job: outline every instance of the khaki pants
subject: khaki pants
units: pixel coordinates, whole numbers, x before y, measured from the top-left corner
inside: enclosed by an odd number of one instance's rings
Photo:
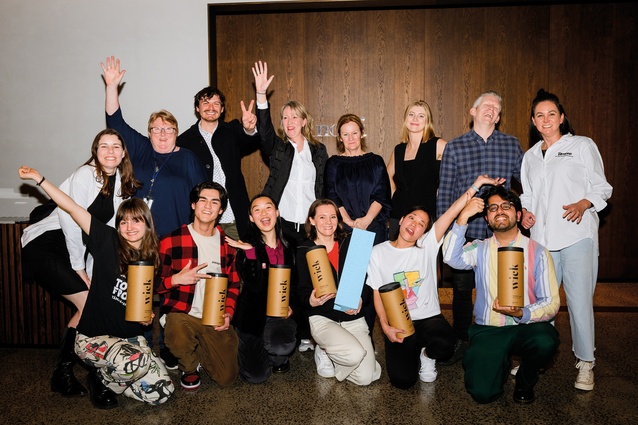
[[[223,387],[233,385],[239,373],[238,358],[238,337],[232,325],[227,331],[217,331],[211,326],[202,325],[201,319],[189,315],[185,313],[169,313],[166,318],[165,333],[165,343],[173,355],[178,358],[180,370],[186,373],[195,372],[199,363],[211,378]]]

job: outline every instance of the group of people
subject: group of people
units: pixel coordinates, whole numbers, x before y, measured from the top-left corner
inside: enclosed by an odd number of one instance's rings
[[[364,123],[358,115],[345,114],[337,121],[337,154],[329,158],[325,145],[314,137],[313,119],[301,102],[289,101],[280,108],[278,129],[273,125],[267,93],[274,78],[263,61],[252,67],[256,97],[248,106],[241,102],[242,118],[224,122],[225,96],[217,88],[206,87],[194,96],[195,124],[180,135],[176,117],[164,110],[151,114],[145,136],[124,121],[117,91],[125,72],[113,56],[102,65],[106,87],[105,105],[107,129],[95,136],[91,158],[57,189],[32,167],[19,168],[20,178],[34,180],[58,206],[48,216],[25,229],[23,240],[25,269],[32,269],[34,279],[71,302],[77,309],[64,334],[58,363],[51,379],[51,389],[69,397],[88,393],[72,372],[78,357],[89,367],[90,400],[98,408],[116,407],[118,393],[152,404],[164,403],[175,390],[167,369],[180,369],[180,386],[189,391],[199,388],[202,369],[222,387],[232,385],[238,377],[254,385],[266,381],[272,373],[287,373],[293,351],[313,350],[317,374],[366,386],[382,376],[371,335],[377,317],[384,335],[386,370],[392,385],[404,389],[437,379],[437,367],[463,359],[466,389],[477,402],[490,403],[502,395],[506,377],[516,374],[514,401],[532,403],[539,372],[552,360],[560,341],[552,323],[559,307],[558,285],[565,284],[578,372],[575,388],[592,391],[594,358],[593,294],[597,277],[598,215],[611,195],[598,149],[591,139],[574,135],[558,97],[541,89],[532,105],[530,131],[533,147],[524,155],[517,138],[497,131],[503,101],[495,91],[481,94],[470,110],[472,129],[448,143],[435,135],[431,108],[422,100],[406,107],[401,137],[386,166],[382,157],[367,150]],[[316,295],[305,253],[319,245],[325,247],[338,289],[354,228],[373,233],[374,244],[358,306],[345,311],[335,308],[335,294]],[[137,260],[150,261],[156,269],[155,288],[160,298],[160,357],[153,352],[151,322],[135,323],[124,320],[128,265]],[[500,305],[497,294],[497,249],[509,245],[524,250],[525,307]],[[223,325],[202,325],[205,279],[220,272],[228,281]],[[286,317],[268,317],[266,310],[269,267],[290,268],[290,302]],[[416,332],[409,336],[389,322],[379,289],[391,281],[400,284]],[[262,192],[250,199],[241,169],[242,157],[260,149],[271,171]],[[442,246],[443,260],[453,268],[453,326],[441,315],[437,287],[437,259]],[[511,189],[512,178],[522,182],[520,199]],[[520,365],[512,369],[511,356],[520,356]],[[531,240],[521,233],[520,227],[531,230]],[[472,305],[472,288],[476,287],[476,302]]]

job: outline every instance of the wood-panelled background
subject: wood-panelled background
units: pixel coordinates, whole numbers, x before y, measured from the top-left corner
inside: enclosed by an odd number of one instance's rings
[[[275,75],[270,96],[273,118],[278,122],[280,106],[289,98],[303,102],[318,124],[332,126],[342,113],[353,112],[365,118],[368,147],[388,160],[398,139],[406,103],[416,99],[426,99],[433,111],[437,134],[448,141],[468,130],[471,104],[480,93],[489,89],[499,91],[504,99],[500,130],[518,137],[525,151],[529,148],[528,129],[531,101],[540,87],[559,94],[577,134],[589,136],[597,142],[605,164],[607,178],[615,189],[608,207],[601,215],[599,276],[601,280],[638,281],[638,252],[635,248],[636,235],[635,216],[637,210],[635,175],[638,165],[636,148],[638,33],[636,28],[638,5],[619,2],[581,5],[540,5],[487,7],[318,10],[272,11],[250,10],[234,13],[211,6],[211,83],[218,86],[227,96],[226,119],[240,117],[239,100],[249,101],[254,98],[252,66],[257,59],[267,60],[270,74]],[[268,172],[259,154],[244,159],[243,169],[251,196],[263,188]],[[331,155],[336,152],[334,135],[319,134]]]

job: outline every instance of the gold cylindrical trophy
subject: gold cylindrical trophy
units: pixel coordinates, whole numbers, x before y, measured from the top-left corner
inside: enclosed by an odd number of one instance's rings
[[[153,262],[149,261],[133,261],[128,265],[127,278],[127,288],[126,303],[125,320],[135,322],[146,322],[151,320],[153,303],[153,283],[155,271]]]
[[[291,270],[289,266],[283,265],[270,265],[268,277],[268,290],[266,315],[272,317],[287,317],[290,298],[290,282]]]
[[[315,295],[317,299],[328,294],[336,294],[337,291],[331,266],[325,245],[317,245],[316,246],[309,248],[306,254],[306,258],[312,281],[313,286],[315,290]]]
[[[498,249],[498,298],[500,306],[519,307],[524,307],[524,252],[523,248],[517,247],[502,247]]]
[[[206,273],[210,276],[205,281],[204,299],[202,309],[202,324],[210,326],[220,326],[224,325],[224,315],[225,311],[228,281],[228,275],[220,273]]]
[[[405,332],[397,333],[397,336],[404,338],[411,335],[415,332],[414,326],[400,284],[396,282],[392,282],[382,286],[379,288],[379,292],[388,322],[392,327],[403,330]]]

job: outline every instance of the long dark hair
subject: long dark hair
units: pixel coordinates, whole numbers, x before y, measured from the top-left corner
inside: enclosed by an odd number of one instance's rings
[[[568,119],[563,106],[560,102],[558,97],[555,94],[548,92],[541,88],[532,102],[530,118],[534,119],[535,110],[539,103],[546,101],[554,103],[558,110],[559,114],[563,115],[564,119],[559,128],[561,135],[564,135],[568,133],[574,134],[574,131]],[[532,146],[543,138],[531,119],[530,120],[529,133],[529,138],[530,146]]]
[[[250,233],[249,238],[251,245],[255,246],[258,242],[265,243],[261,231],[253,221],[250,221]],[[275,224],[275,228],[274,228],[277,240],[279,240],[284,248],[285,249],[289,249],[289,244],[284,236],[281,221],[281,217],[277,216]],[[278,206],[276,202],[268,195],[262,193],[254,196],[250,201],[249,206],[248,213],[250,217],[253,204],[257,199],[262,198],[266,198],[270,200],[278,211]]]
[[[316,227],[310,223],[310,219],[315,217],[317,208],[324,205],[330,205],[334,207],[338,220],[338,224],[333,236],[334,240],[342,240],[346,237],[346,233],[343,229],[343,220],[339,210],[334,201],[326,198],[321,198],[314,201],[309,208],[308,215],[304,225],[304,228],[306,236],[309,240],[314,241],[317,237]]]
[[[117,168],[120,173],[121,186],[119,195],[123,199],[127,199],[133,196],[138,189],[142,187],[142,183],[134,177],[132,164],[130,158],[125,142],[120,133],[113,129],[104,129],[98,133],[95,137],[91,147],[91,157],[82,165],[88,165],[93,166],[96,170],[96,179],[98,183],[102,183],[100,194],[106,197],[111,196],[111,188],[108,184],[108,177],[102,165],[98,160],[97,153],[100,141],[103,136],[112,135],[116,137],[121,143],[123,149],[124,155],[120,164]]]
[[[116,214],[115,226],[118,234],[118,251],[120,262],[119,268],[121,273],[126,273],[129,262],[136,261],[150,261],[154,264],[156,271],[160,266],[158,239],[154,226],[152,216],[150,210],[144,201],[138,198],[131,198],[121,203]],[[121,221],[127,217],[145,223],[146,231],[142,239],[140,248],[138,249],[129,244],[127,240],[122,237],[119,229]]]

